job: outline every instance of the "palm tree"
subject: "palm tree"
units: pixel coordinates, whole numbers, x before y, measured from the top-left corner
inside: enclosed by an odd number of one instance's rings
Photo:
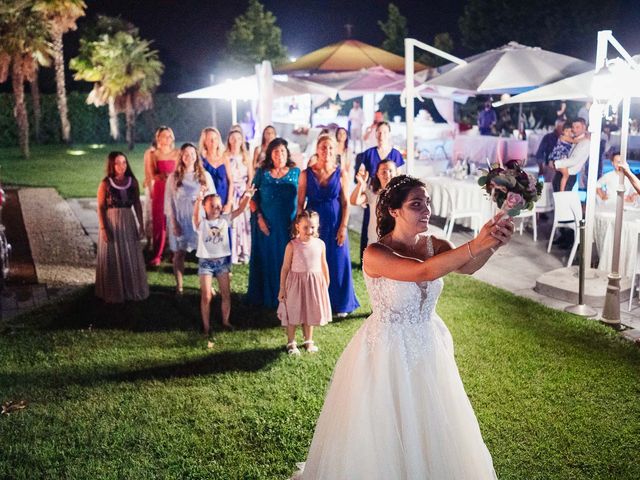
[[[134,139],[135,121],[137,114],[152,107],[155,88],[160,84],[160,77],[164,68],[158,57],[158,52],[150,49],[150,42],[139,38],[135,33],[120,31],[113,34],[103,34],[98,40],[84,43],[81,48],[83,54],[71,60],[70,67],[77,72],[74,78],[95,83],[93,89],[86,101],[97,106],[108,105],[109,109],[113,136],[114,118],[117,113],[125,112],[126,121],[126,140],[130,149],[134,149]]]
[[[68,117],[68,112],[65,81],[64,63],[63,42],[62,37],[67,31],[77,29],[76,20],[85,15],[86,3],[82,0],[36,0],[33,9],[43,15],[46,20],[52,40],[58,110],[60,115],[63,142],[70,143],[71,137],[71,126]]]
[[[29,125],[24,92],[24,82],[34,79],[38,63],[46,64],[45,57],[50,50],[50,45],[45,34],[44,20],[38,12],[34,12],[31,8],[30,2],[22,0],[0,6],[0,83],[6,81],[11,73],[12,86],[15,104],[14,113],[18,127],[20,148],[24,157],[29,158]]]

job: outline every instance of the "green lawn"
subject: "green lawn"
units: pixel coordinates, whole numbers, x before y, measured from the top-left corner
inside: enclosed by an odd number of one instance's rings
[[[143,174],[143,154],[148,145],[137,144],[134,151],[129,152],[124,144],[115,145],[75,145],[71,147],[56,145],[32,145],[31,150],[31,158],[27,160],[23,159],[18,148],[0,148],[0,181],[6,185],[31,186],[39,187],[48,186],[55,187],[64,198],[83,197],[92,197],[96,195],[98,184],[105,174],[106,157],[110,151],[117,150],[125,152],[138,179],[142,180]]]
[[[252,310],[241,304],[241,294],[246,291],[247,267],[234,267],[232,321],[241,328],[234,332],[217,333],[215,349],[207,350],[197,331],[199,323],[196,266],[190,262],[184,299],[175,299],[169,265],[150,271],[151,299],[136,305],[109,308],[95,300],[89,287],[59,303],[0,324],[0,402],[28,400],[27,409],[0,417],[0,478],[131,479],[173,478],[178,479],[285,479],[294,469],[295,462],[304,460],[331,373],[338,356],[370,310],[360,270],[354,269],[356,290],[363,307],[352,316],[317,330],[320,354],[290,358],[284,351],[285,338],[272,311]],[[453,334],[460,371],[500,479],[640,479],[640,466],[635,457],[640,448],[640,350],[597,323],[553,310],[464,276],[449,275],[438,309]],[[29,162],[3,157],[3,177],[13,176],[13,183],[55,185],[67,196],[86,195],[76,181],[66,181],[54,168],[35,158]],[[76,160],[95,190],[101,159],[67,159],[59,152],[54,163],[72,166]],[[32,162],[42,166],[37,175],[24,166]],[[9,174],[7,164],[23,172]],[[358,237],[351,236],[352,251]]]

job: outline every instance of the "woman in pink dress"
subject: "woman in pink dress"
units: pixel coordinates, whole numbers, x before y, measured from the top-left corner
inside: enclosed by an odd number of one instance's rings
[[[318,349],[313,340],[313,327],[323,325],[331,321],[332,316],[328,288],[330,279],[325,250],[325,243],[319,238],[319,214],[313,211],[305,210],[296,216],[293,225],[295,236],[287,245],[281,271],[280,282],[278,316],[283,327],[287,328],[287,350],[289,354],[300,355],[295,336],[297,325],[302,327],[304,339],[303,346],[308,353],[316,353]]]
[[[150,182],[152,223],[153,231],[153,253],[149,265],[157,266],[161,263],[162,255],[166,241],[165,195],[166,180],[174,170],[180,153],[174,144],[175,138],[172,129],[166,126],[160,126],[156,132],[156,149],[150,152],[149,161],[145,167],[149,170],[145,173]]]
[[[230,168],[230,175],[233,185],[232,210],[237,209],[244,194],[251,184],[254,174],[252,163],[248,154],[242,133],[238,130],[232,129],[228,135],[226,149],[224,156]],[[251,250],[251,237],[250,214],[250,210],[246,210],[241,214],[233,219],[232,224],[232,238],[231,259],[233,264],[244,263],[248,263]]]

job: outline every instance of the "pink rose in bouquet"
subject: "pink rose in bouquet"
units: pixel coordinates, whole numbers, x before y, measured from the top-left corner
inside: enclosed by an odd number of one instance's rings
[[[504,203],[504,207],[510,210],[515,209],[522,209],[526,207],[526,203],[524,199],[520,194],[513,192],[508,192],[506,199]]]
[[[532,210],[541,193],[543,184],[537,180],[534,176],[524,171],[518,161],[512,160],[505,164],[504,168],[496,164],[491,166],[490,170],[483,170],[484,175],[479,178],[478,183],[491,197],[496,203],[499,208],[507,211],[508,215],[513,217],[519,215],[522,210]]]

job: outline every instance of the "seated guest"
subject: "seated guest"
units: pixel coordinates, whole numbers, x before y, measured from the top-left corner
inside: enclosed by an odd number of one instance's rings
[[[619,172],[623,172],[625,179],[624,178],[625,191],[624,198],[626,202],[634,202],[640,193],[640,179],[631,171],[627,162],[623,161],[619,152],[614,152],[612,158],[613,170],[605,174],[598,180],[596,193],[597,195],[597,204],[607,208],[615,208],[617,197],[616,195],[619,182]]]

